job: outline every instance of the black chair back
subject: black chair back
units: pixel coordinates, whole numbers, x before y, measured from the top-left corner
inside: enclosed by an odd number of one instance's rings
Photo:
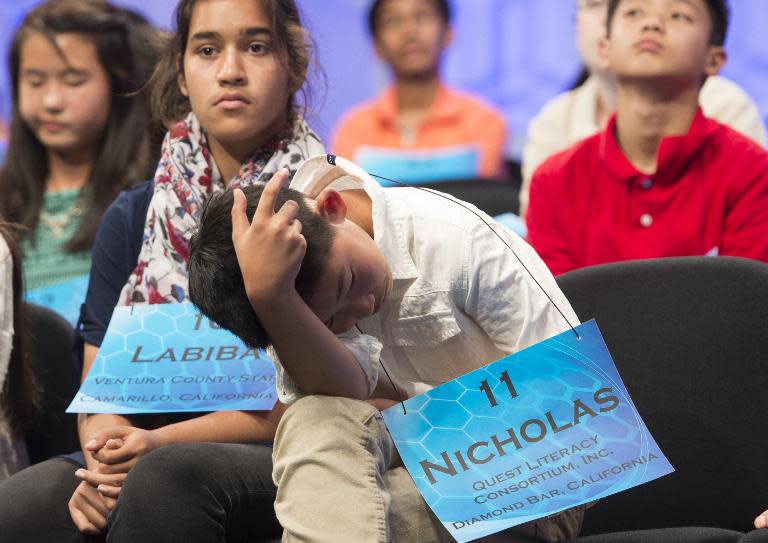
[[[583,535],[612,531],[697,525],[748,531],[755,516],[768,508],[768,266],[756,261],[737,258],[690,257],[626,262],[582,269],[557,277],[558,283],[582,320],[595,317],[624,381],[643,419],[676,470],[674,474],[603,500],[587,513]]]
[[[477,178],[473,179],[454,180],[426,183],[421,183],[415,186],[434,189],[451,195],[461,200],[471,203],[491,216],[499,215],[508,212],[517,213],[519,208],[518,194],[520,186],[505,181]]]
[[[49,309],[32,304],[26,304],[26,310],[30,327],[30,358],[36,369],[42,390],[42,409],[39,417],[25,437],[31,463],[37,463],[56,455],[70,453],[80,448],[77,432],[77,416],[73,414],[66,414],[65,410],[79,388],[79,376],[73,356],[75,333],[71,325],[60,315]]]

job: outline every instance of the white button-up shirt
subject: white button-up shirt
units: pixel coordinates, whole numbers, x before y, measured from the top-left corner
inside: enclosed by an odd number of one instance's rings
[[[384,365],[402,398],[410,397],[569,329],[569,322],[575,326],[579,321],[544,263],[525,241],[470,204],[461,203],[473,210],[463,209],[456,199],[442,193],[414,188],[382,188],[367,175],[362,179],[350,177],[338,167],[335,173],[311,180],[303,179],[300,168],[291,186],[313,197],[329,184],[337,189],[363,188],[372,200],[374,240],[384,255],[392,272],[393,286],[379,313],[358,322],[359,327],[339,336],[355,355],[368,378],[370,396],[398,399],[383,371]],[[282,402],[290,403],[303,395],[276,361],[278,392]],[[506,247],[494,231],[513,249]],[[472,211],[489,223],[489,227]]]

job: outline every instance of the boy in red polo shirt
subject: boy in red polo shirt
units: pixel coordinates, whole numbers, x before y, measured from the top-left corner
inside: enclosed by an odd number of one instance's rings
[[[725,0],[611,0],[608,6],[607,35],[601,46],[601,55],[618,80],[617,111],[605,130],[548,159],[534,174],[528,215],[529,241],[556,275],[579,267],[630,259],[692,255],[734,255],[768,261],[768,154],[755,143],[731,129],[703,116],[698,105],[698,92],[708,76],[718,73],[727,59],[723,46],[728,22],[728,8]]]

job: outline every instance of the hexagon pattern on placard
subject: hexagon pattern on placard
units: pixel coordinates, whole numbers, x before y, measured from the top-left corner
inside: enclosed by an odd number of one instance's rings
[[[93,366],[75,401],[86,412],[137,413],[146,412],[199,411],[238,409],[269,409],[276,398],[274,387],[274,366],[262,351],[257,359],[249,354],[248,349],[233,335],[210,325],[208,320],[200,317],[194,305],[186,303],[149,305],[117,308]]]
[[[627,470],[620,466],[651,452],[658,453],[658,448],[632,403],[605,347],[594,348],[573,340],[568,332],[458,378],[446,387],[440,386],[424,394],[418,403],[406,401],[406,416],[396,407],[385,412],[385,419],[403,460],[428,503],[445,522],[444,514],[454,520],[466,519],[475,514],[467,508],[467,500],[486,500],[476,508],[494,516],[504,506],[523,503],[515,514],[524,520],[573,505],[576,500],[590,501],[657,477],[671,469],[665,459],[635,465]],[[601,414],[594,394],[604,387],[610,387],[619,400],[618,406],[608,414]],[[545,426],[547,439],[530,443],[525,450],[519,451],[507,430],[512,429],[518,442],[525,446],[524,434],[536,441]],[[471,489],[450,471],[451,465],[459,476],[465,472],[485,489]],[[498,378],[506,369],[519,396],[511,398],[509,387]],[[490,407],[488,396],[478,387],[484,380],[490,384],[497,406]],[[579,487],[591,469],[597,472],[596,480]],[[430,472],[435,481],[430,481],[424,462],[441,467]],[[598,458],[602,453],[600,469],[587,467]],[[622,469],[625,479],[610,472],[612,468]],[[545,497],[551,489],[560,489],[560,495]],[[502,450],[508,465],[499,465]],[[400,432],[400,424],[407,429],[407,439]],[[469,459],[471,453],[477,461],[489,463],[474,464]],[[577,400],[587,407],[576,409]],[[594,416],[583,410],[594,410]],[[601,478],[599,472],[609,470]],[[498,455],[491,462],[490,454]]]

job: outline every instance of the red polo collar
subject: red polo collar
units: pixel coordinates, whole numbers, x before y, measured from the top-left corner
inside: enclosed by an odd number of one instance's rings
[[[717,123],[703,115],[701,108],[698,108],[687,134],[670,136],[663,138],[660,144],[658,154],[657,171],[649,177],[659,182],[671,182],[678,179],[687,166],[709,142],[717,127]],[[616,114],[614,113],[600,137],[600,156],[603,162],[614,174],[617,179],[624,182],[639,178],[645,178],[650,176],[640,171],[630,162],[621,149],[616,134]]]

